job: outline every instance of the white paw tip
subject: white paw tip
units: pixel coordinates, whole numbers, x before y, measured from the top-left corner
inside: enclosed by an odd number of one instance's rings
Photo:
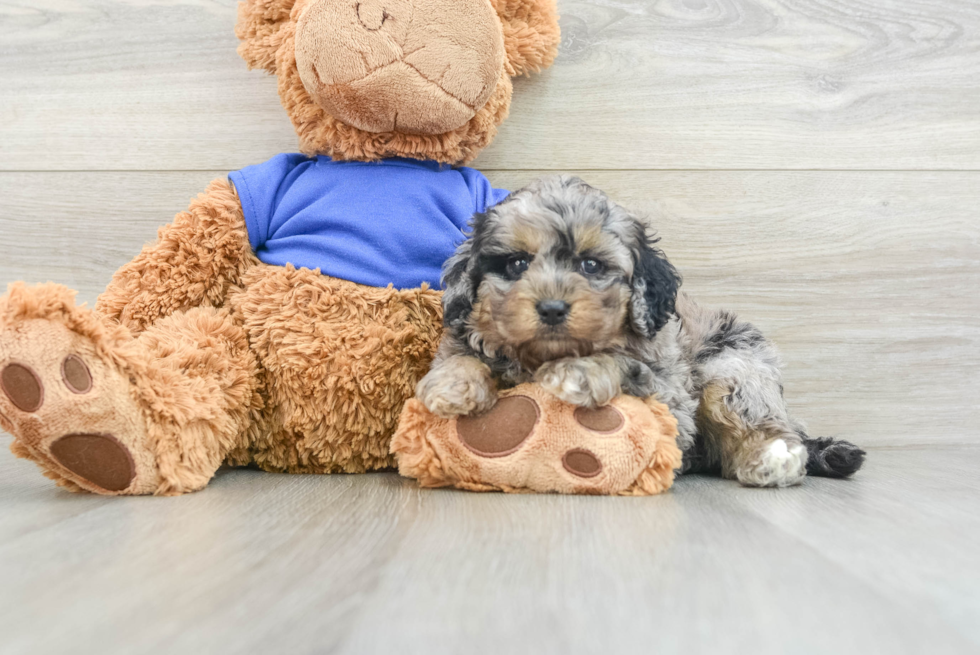
[[[786,443],[783,439],[778,439],[773,441],[768,448],[768,453],[771,457],[783,459],[789,456],[789,451]]]
[[[784,439],[777,439],[770,443],[762,453],[757,465],[739,475],[739,479],[744,483],[756,486],[786,486],[797,484],[805,474],[805,447],[801,444],[794,444],[791,448]]]
[[[784,472],[791,477],[798,474],[802,471],[803,465],[802,459],[805,449],[802,445],[795,445],[791,450],[784,439],[776,439],[767,448],[762,457],[763,463],[775,470]]]

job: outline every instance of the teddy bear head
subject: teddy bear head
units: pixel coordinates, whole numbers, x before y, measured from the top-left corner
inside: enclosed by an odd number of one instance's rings
[[[495,137],[497,126],[507,117],[512,91],[511,77],[548,67],[557,53],[559,30],[555,0],[246,0],[240,3],[236,33],[242,41],[238,51],[250,68],[262,68],[278,76],[280,98],[299,135],[300,149],[306,155],[324,154],[338,160],[372,160],[396,156],[459,164],[472,160]]]

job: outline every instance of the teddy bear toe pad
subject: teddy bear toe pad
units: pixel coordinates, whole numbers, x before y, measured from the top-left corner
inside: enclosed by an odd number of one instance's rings
[[[594,478],[602,472],[602,465],[598,458],[588,450],[580,448],[573,448],[565,453],[562,459],[562,464],[566,470],[574,475],[584,478]]]
[[[0,388],[14,406],[21,411],[31,413],[35,412],[42,407],[44,396],[44,387],[37,374],[28,366],[17,363],[11,363],[6,366],[0,374]]]
[[[87,366],[82,359],[76,355],[68,355],[63,361],[61,367],[62,379],[66,386],[73,392],[77,394],[84,394],[91,391],[93,382],[91,374]]]
[[[576,421],[590,431],[609,433],[618,431],[624,424],[625,420],[621,412],[611,406],[607,405],[596,409],[580,407],[575,410],[573,414]]]

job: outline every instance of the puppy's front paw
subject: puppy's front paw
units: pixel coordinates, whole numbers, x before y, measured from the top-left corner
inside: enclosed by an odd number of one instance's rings
[[[455,357],[447,360],[429,372],[419,383],[416,390],[416,397],[433,413],[444,418],[451,418],[462,415],[479,414],[489,410],[495,405],[497,398],[497,391],[488,367],[477,359],[470,357]]]
[[[608,404],[621,390],[616,367],[613,362],[595,357],[560,359],[544,364],[535,372],[535,381],[545,389],[565,402],[579,406],[595,408]]]

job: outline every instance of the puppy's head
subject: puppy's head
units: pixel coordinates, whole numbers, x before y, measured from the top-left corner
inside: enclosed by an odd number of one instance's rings
[[[656,247],[645,223],[575,176],[549,176],[532,183],[489,211],[474,218],[472,236],[445,265],[445,324],[455,336],[492,356],[501,355],[533,368],[555,358],[586,355],[625,345],[630,337],[650,338],[670,319],[680,279],[675,270]]]

